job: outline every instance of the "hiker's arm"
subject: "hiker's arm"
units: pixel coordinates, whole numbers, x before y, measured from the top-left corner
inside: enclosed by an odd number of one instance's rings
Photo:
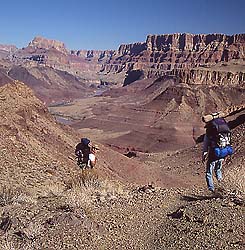
[[[206,159],[208,154],[209,142],[208,136],[205,134],[204,139],[202,151],[202,162],[205,162]]]
[[[209,144],[209,140],[207,135],[205,133],[203,144],[202,152],[208,152]]]
[[[81,148],[80,147],[80,143],[76,145],[75,154],[76,155],[78,155]]]

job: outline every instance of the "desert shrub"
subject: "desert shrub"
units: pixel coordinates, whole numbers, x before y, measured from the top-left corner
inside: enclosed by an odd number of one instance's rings
[[[99,179],[98,176],[94,170],[88,169],[89,170],[84,170],[73,174],[66,182],[65,180],[66,191],[63,195],[65,198],[67,203],[72,207],[84,207],[84,205],[93,202],[95,194],[99,188],[101,184]]]
[[[100,185],[100,181],[96,172],[90,169],[86,169],[74,174],[73,174],[69,180],[65,182],[66,185],[68,189],[81,188],[98,188]]]
[[[5,207],[3,206],[9,205],[17,201],[18,196],[20,195],[20,191],[14,190],[9,187],[8,188],[5,184],[5,186],[0,187],[0,206]]]
[[[97,177],[99,176],[92,170],[86,170],[74,175],[66,182],[67,190],[64,194],[66,201],[70,206],[75,207],[83,207],[90,203],[99,202],[103,202],[115,199],[119,196],[127,194],[126,193],[121,184]]]

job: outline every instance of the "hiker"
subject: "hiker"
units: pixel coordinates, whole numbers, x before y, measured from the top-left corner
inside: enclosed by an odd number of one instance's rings
[[[202,153],[202,161],[204,164],[207,158],[206,169],[206,180],[208,188],[212,193],[215,190],[213,182],[213,170],[215,173],[216,178],[219,183],[222,181],[222,165],[225,157],[232,154],[233,150],[230,144],[231,142],[231,132],[228,125],[224,119],[225,118],[215,118],[205,123],[207,124],[205,125],[206,131],[204,138]]]
[[[81,142],[76,145],[75,154],[77,157],[77,164],[81,169],[92,168],[95,166],[96,162],[96,158],[95,154],[98,149],[99,149],[98,145],[93,145],[88,138],[81,138]]]

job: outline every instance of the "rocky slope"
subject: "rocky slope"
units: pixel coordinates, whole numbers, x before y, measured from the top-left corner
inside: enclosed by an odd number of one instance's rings
[[[1,133],[0,137],[1,141],[1,170],[3,174],[0,178],[2,184],[11,182],[15,187],[29,185],[22,180],[22,177],[28,179],[26,175],[31,177],[33,186],[41,184],[44,179],[51,181],[52,179],[64,174],[69,175],[78,171],[74,157],[74,149],[76,144],[80,141],[79,137],[83,136],[68,127],[58,124],[50,114],[42,102],[35,97],[33,91],[21,82],[15,81],[0,88],[0,103],[1,125],[0,124]],[[107,148],[101,146],[101,150],[98,156],[99,166],[98,171],[101,176],[106,176],[120,180],[123,182],[136,182],[140,183],[151,182],[155,175],[146,166],[139,163]],[[11,165],[11,170],[4,167],[6,164]],[[38,175],[31,176],[39,169]],[[13,169],[20,175],[15,175]],[[40,184],[33,184],[36,182]]]
[[[23,66],[17,65],[12,66],[0,69],[0,86],[1,86],[14,80],[15,79],[24,82],[29,86],[35,91],[36,95],[48,104],[55,102],[65,102],[75,98],[81,98],[93,93],[95,90],[94,88],[90,88],[83,82],[75,76],[64,71],[54,69],[49,67],[41,66]]]
[[[33,92],[22,83],[14,82],[0,88],[0,113],[2,118],[0,126],[0,180],[0,244],[3,249],[27,250],[32,249],[138,249],[225,249],[243,249],[244,245],[244,163],[244,113],[239,112],[229,117],[233,129],[235,153],[232,163],[228,158],[224,167],[224,189],[214,196],[206,193],[204,177],[204,166],[201,162],[200,155],[201,145],[170,153],[150,154],[142,154],[134,159],[128,158],[101,145],[101,150],[98,154],[98,164],[95,170],[79,172],[71,156],[79,135],[69,128],[56,123],[41,102],[33,96]],[[162,176],[166,177],[160,188],[158,180]]]

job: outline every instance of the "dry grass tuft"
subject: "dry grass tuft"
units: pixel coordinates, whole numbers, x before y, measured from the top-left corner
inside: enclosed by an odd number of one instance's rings
[[[73,207],[83,207],[85,203],[86,204],[89,204],[94,201],[94,196],[96,192],[96,190],[100,187],[101,183],[98,177],[98,176],[94,170],[86,169],[88,170],[83,170],[75,174],[65,182],[65,183],[67,190],[64,194],[64,196],[68,204]]]
[[[64,183],[52,181],[48,180],[49,181],[44,182],[42,186],[40,187],[38,187],[34,190],[33,195],[35,194],[42,197],[61,197],[63,193],[67,188],[65,184],[64,186]]]
[[[86,204],[90,204],[92,203],[109,201],[118,197],[126,194],[125,190],[123,190],[122,185],[108,180],[100,179],[94,170],[83,170],[77,174],[72,176],[73,177],[66,182],[67,190],[64,194],[66,200],[70,206],[75,207],[82,207]]]
[[[5,185],[1,187],[0,188],[0,206],[4,207],[5,206],[12,204],[15,202],[17,202],[18,198],[19,197],[21,192],[17,190],[14,190],[9,187]]]
[[[80,188],[82,189],[87,188],[97,188],[100,186],[100,182],[98,176],[94,170],[86,169],[87,170],[83,170],[73,175],[69,180],[65,182],[67,189],[71,189]]]

